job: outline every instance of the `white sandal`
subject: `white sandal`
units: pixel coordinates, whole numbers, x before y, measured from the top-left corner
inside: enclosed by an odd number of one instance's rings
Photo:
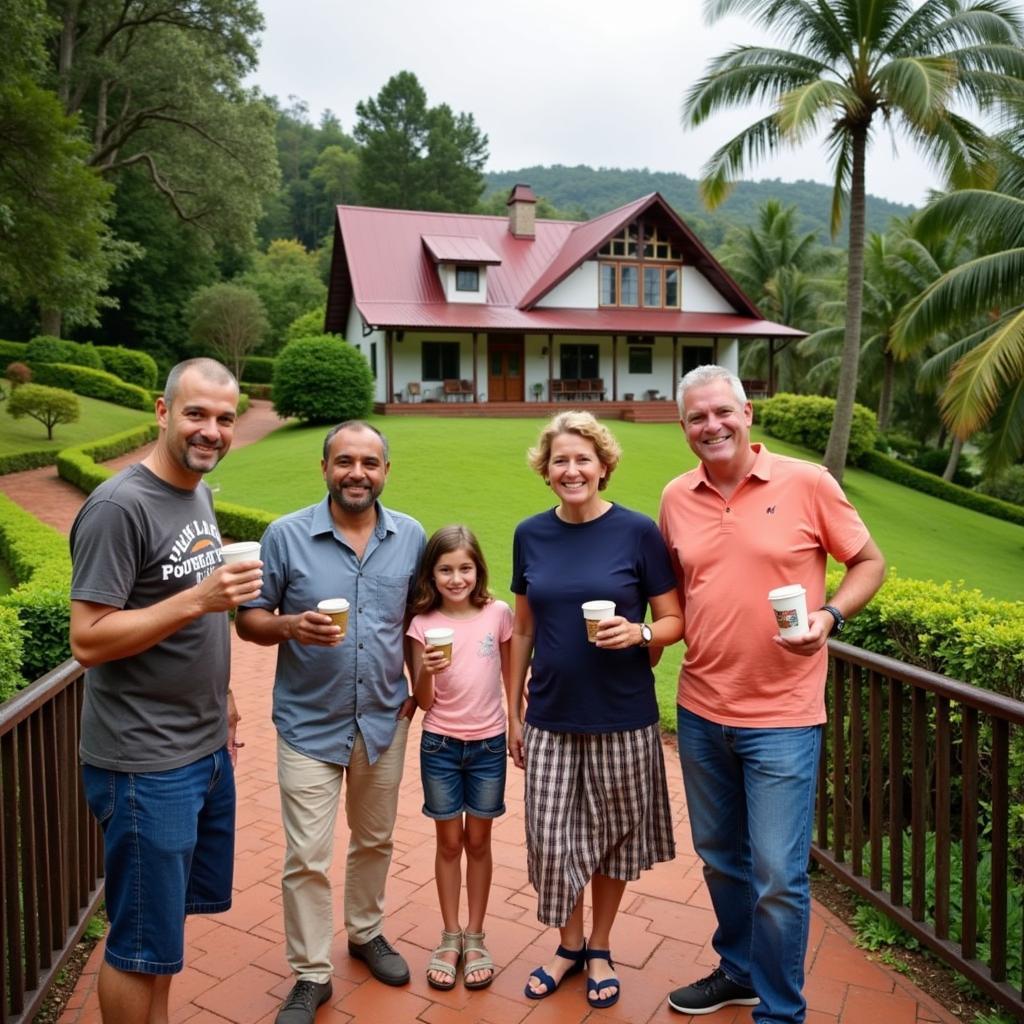
[[[458,963],[463,954],[463,934],[462,930],[452,933],[442,929],[442,940],[433,952],[432,958],[427,967],[427,980],[430,986],[439,990],[446,991],[455,987]],[[443,959],[439,955],[445,952],[456,952],[457,956],[454,965]],[[440,982],[429,976],[432,971],[447,975],[448,981]]]
[[[490,955],[484,946],[485,933],[475,933],[463,932],[463,972],[464,984],[467,989],[480,989],[489,986],[493,980],[495,972],[495,965]],[[489,976],[483,980],[471,982],[466,977],[474,972],[490,970]],[[470,951],[480,952],[480,956],[471,959],[465,955]]]

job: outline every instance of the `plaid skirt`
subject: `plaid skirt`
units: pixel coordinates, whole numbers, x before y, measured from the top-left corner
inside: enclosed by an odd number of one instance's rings
[[[561,927],[567,922],[587,883],[595,873],[626,881],[633,880],[655,863],[672,859],[676,855],[659,725],[623,732],[592,734],[550,732],[527,724],[524,728],[526,841],[529,877],[538,894],[538,920],[547,925]]]

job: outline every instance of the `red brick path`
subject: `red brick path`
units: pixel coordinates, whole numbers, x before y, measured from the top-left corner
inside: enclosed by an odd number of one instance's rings
[[[417,754],[420,729],[418,719],[411,732],[387,893],[386,933],[410,962],[413,980],[405,988],[388,988],[370,978],[364,965],[347,957],[345,934],[337,934],[334,949],[334,996],[317,1016],[317,1024],[474,1024],[577,1024],[588,1017],[596,1024],[657,1022],[731,1024],[751,1021],[749,1008],[728,1008],[703,1017],[687,1018],[667,1010],[664,997],[670,990],[708,972],[716,964],[709,942],[714,923],[698,862],[692,851],[680,774],[672,741],[665,742],[678,852],[675,862],[660,865],[628,887],[611,943],[623,988],[619,1004],[608,1010],[589,1010],[582,976],[569,980],[549,999],[532,1003],[521,994],[528,972],[549,958],[558,934],[539,925],[525,867],[521,773],[511,769],[507,798],[509,813],[494,824],[495,872],[486,931],[498,974],[489,990],[438,992],[428,987],[423,971],[441,928],[433,879],[433,824],[422,816]],[[171,988],[172,1024],[270,1024],[291,983],[284,958],[279,883],[283,846],[276,785],[275,736],[269,713],[275,651],[234,640],[232,682],[242,716],[240,736],[244,741],[237,774],[239,803],[234,906],[226,915],[189,918],[185,969]],[[956,1020],[902,976],[877,963],[854,945],[848,927],[815,903],[807,962],[807,1024],[957,1024]],[[0,489],[38,516],[66,531],[82,498],[49,468],[0,477]],[[100,1024],[95,985],[103,944],[94,951],[59,1024]],[[256,403],[241,420],[236,444],[262,436],[278,423],[266,403]],[[339,814],[333,875],[339,895],[343,886],[347,828]]]

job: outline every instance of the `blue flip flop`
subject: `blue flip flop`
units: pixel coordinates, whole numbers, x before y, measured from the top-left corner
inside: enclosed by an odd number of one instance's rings
[[[587,953],[586,942],[579,950],[569,950],[560,944],[556,951],[556,955],[564,959],[572,961],[572,965],[567,969],[557,983],[544,968],[540,967],[531,972],[530,976],[546,986],[546,990],[542,992],[535,991],[527,984],[524,989],[524,993],[528,998],[536,1000],[543,999],[552,994],[566,978],[579,973],[583,970]]]
[[[588,1004],[594,1008],[606,1008],[615,1004],[619,1000],[621,986],[618,978],[614,976],[599,982],[588,978],[587,984]],[[588,964],[591,959],[606,960],[611,967],[615,966],[609,950],[602,950],[584,947],[584,958]],[[612,995],[602,998],[591,998],[591,993],[598,993],[603,988],[615,986],[615,991]]]

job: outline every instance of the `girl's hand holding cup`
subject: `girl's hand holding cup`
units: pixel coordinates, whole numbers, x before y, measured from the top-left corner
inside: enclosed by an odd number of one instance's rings
[[[450,654],[451,648],[436,646],[428,644],[424,647],[422,667],[432,675],[445,671],[451,665]]]

